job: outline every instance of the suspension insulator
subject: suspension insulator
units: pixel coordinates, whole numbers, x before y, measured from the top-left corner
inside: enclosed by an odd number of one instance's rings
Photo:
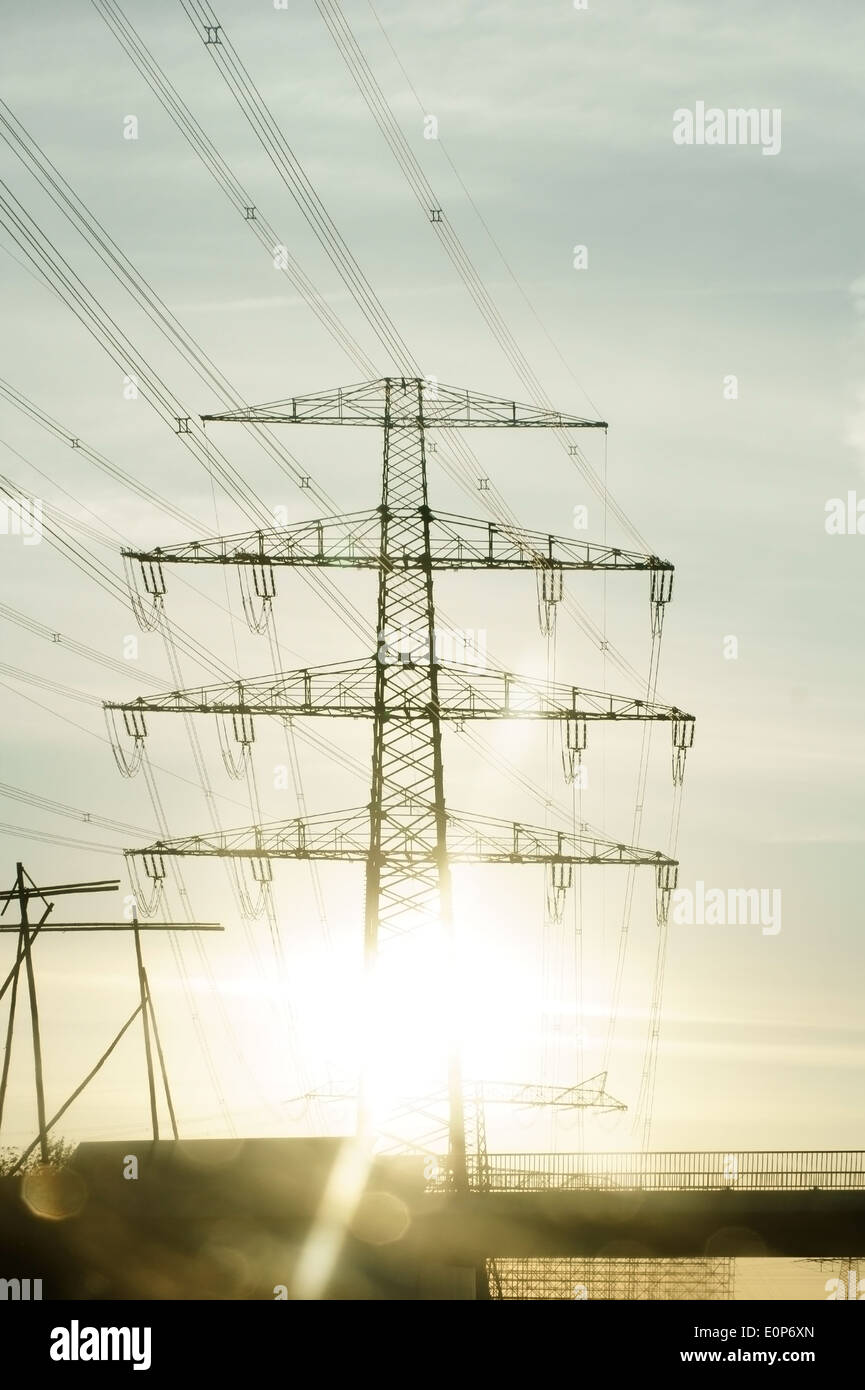
[[[574,783],[578,777],[583,754],[587,745],[587,722],[584,717],[577,715],[569,715],[564,722],[562,755],[565,780],[569,785]]]
[[[652,569],[651,574],[651,581],[650,594],[653,635],[659,636],[662,630],[664,617],[665,605],[671,600],[673,584],[673,569]]]
[[[256,858],[249,859],[250,868],[253,879],[257,884],[266,884],[272,882],[273,876],[272,865],[270,859],[266,857]]]
[[[541,592],[543,601],[549,603],[558,603],[563,597],[563,569],[559,566],[545,566],[541,572]]]
[[[143,740],[147,735],[147,728],[143,711],[136,709],[123,709],[124,726],[128,735],[135,741]]]
[[[538,572],[538,612],[540,629],[543,635],[548,636],[552,634],[555,628],[556,614],[556,605],[563,599],[563,569],[556,565],[544,565]]]
[[[166,875],[164,859],[161,853],[148,852],[141,856],[147,877],[154,882],[160,882],[164,880]]]
[[[145,631],[153,631],[159,626],[163,611],[163,602],[166,589],[162,567],[159,561],[144,559],[138,560],[138,565],[128,556],[124,554],[123,561],[131,607],[140,628]],[[149,601],[145,602],[142,596],[142,591]],[[142,589],[139,589],[139,573]]]
[[[272,870],[269,858],[254,856],[247,860],[248,868],[246,873],[242,873],[239,861],[230,860],[226,861],[228,869],[233,881],[242,917],[250,921],[259,919],[264,915],[271,900],[270,887],[272,880]],[[257,890],[254,896],[249,890],[249,879]]]
[[[133,890],[135,916],[147,918],[153,916],[156,911],[163,892],[165,873],[164,859],[160,853],[147,852],[142,854],[127,853],[125,857]],[[139,858],[142,862],[146,880],[142,881],[138,866]],[[150,882],[153,886],[149,893],[145,887],[145,881]]]
[[[683,782],[687,752],[693,746],[695,730],[695,721],[693,717],[684,716],[675,718],[672,723],[672,765],[674,786],[681,786]]]
[[[127,737],[132,740],[132,753],[126,753],[118,730],[116,718],[117,709],[105,706],[105,713],[109,739],[116,765],[123,776],[131,778],[137,774],[141,766],[144,752],[144,741],[147,735],[147,729],[143,711],[135,709],[123,709],[123,726]]]
[[[569,863],[560,863],[554,862],[550,866],[547,888],[547,907],[549,916],[552,922],[557,923],[561,922],[563,915],[567,891],[573,886],[573,865]]]
[[[658,865],[656,871],[656,910],[658,925],[663,926],[667,921],[671,896],[677,885],[678,879],[678,864],[666,862]]]
[[[242,745],[248,746],[255,741],[254,724],[252,715],[246,712],[235,712],[232,716],[233,731],[236,741]]]
[[[257,596],[262,599],[271,599],[275,594],[275,575],[271,563],[257,565],[253,565],[252,570],[254,589]]]
[[[258,634],[264,633],[267,628],[271,602],[276,592],[274,567],[266,561],[249,566],[239,565],[238,570],[239,581],[244,614],[250,630]],[[247,568],[251,569],[251,582],[246,572]]]
[[[253,716],[245,711],[234,711],[231,715],[231,733],[229,735],[227,715],[217,715],[217,728],[221,753],[226,770],[232,779],[239,780],[245,773],[250,755],[251,746],[255,739]],[[239,699],[243,698],[242,686],[238,685]],[[235,754],[234,745],[239,745],[240,751],[239,756]]]
[[[139,563],[145,592],[153,598],[161,598],[167,593],[162,565],[159,561],[141,559]]]

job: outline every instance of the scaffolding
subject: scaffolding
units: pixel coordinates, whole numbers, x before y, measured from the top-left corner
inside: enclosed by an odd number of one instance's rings
[[[497,1259],[495,1263],[496,1280],[490,1279],[490,1296],[493,1300],[528,1301],[535,1300],[558,1301],[590,1300],[601,1301],[720,1301],[733,1299],[734,1289],[734,1260],[726,1257],[710,1259],[597,1258]]]

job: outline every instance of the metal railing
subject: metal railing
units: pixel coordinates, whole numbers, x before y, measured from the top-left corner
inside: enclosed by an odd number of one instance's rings
[[[472,1189],[494,1192],[514,1192],[608,1190],[706,1191],[711,1190],[865,1190],[865,1150],[841,1151],[784,1151],[702,1151],[631,1153],[529,1153],[489,1154],[482,1168],[477,1155],[469,1155],[469,1178]],[[429,1181],[429,1190],[439,1190],[444,1185],[446,1166],[444,1159]]]

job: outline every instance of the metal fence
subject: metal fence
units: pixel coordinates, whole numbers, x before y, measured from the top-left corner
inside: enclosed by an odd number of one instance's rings
[[[832,1190],[865,1189],[865,1151],[789,1151],[672,1152],[567,1154],[563,1153],[530,1153],[490,1154],[482,1165],[476,1154],[469,1157],[469,1180],[474,1191],[511,1192],[606,1190]],[[439,1174],[433,1174],[429,1183],[431,1191],[442,1186],[446,1165],[442,1159]]]

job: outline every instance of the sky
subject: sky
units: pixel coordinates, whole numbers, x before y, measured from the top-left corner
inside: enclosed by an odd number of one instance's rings
[[[827,504],[865,489],[865,268],[861,240],[860,6],[841,1],[827,16],[811,4],[500,3],[345,1],[342,9],[443,211],[548,397],[562,410],[610,423],[584,442],[595,486],[544,432],[472,433],[477,466],[526,527],[573,536],[575,508],[588,507],[586,538],[642,550],[620,516],[677,569],[664,629],[657,698],[697,716],[677,835],[680,886],[780,893],[780,927],[670,920],[651,1132],[653,1149],[852,1149],[863,1146],[861,655],[857,601],[863,538],[826,531]],[[2,95],[10,111],[245,402],[269,401],[361,380],[358,366],[331,337],[176,129],[93,5],[77,0],[51,11],[3,2]],[[170,912],[224,925],[223,937],[146,940],[148,970],[178,1114],[187,1136],[340,1130],[344,1112],[295,1097],[344,1073],[354,1056],[363,887],[359,869],[275,866],[276,942],[267,920],[244,921],[231,882],[207,862],[187,860]],[[139,632],[130,608],[49,544],[2,534],[2,846],[10,886],[20,857],[37,882],[122,876],[121,895],[77,902],[77,920],[123,914],[123,849],[147,844],[160,830],[145,780],[118,776],[99,705],[179,685],[159,632]],[[637,876],[613,1032],[609,1033],[627,876],[619,870],[583,870],[560,925],[546,921],[541,869],[459,869],[454,879],[475,1077],[572,1085],[609,1061],[608,1090],[630,1107],[619,1116],[490,1113],[491,1149],[634,1149],[658,936],[650,872]],[[35,497],[119,581],[121,544],[149,546],[249,528],[248,519],[92,336],[45,282],[7,229],[0,229],[3,324],[0,377],[140,485],[137,491],[0,398],[0,471],[15,495]],[[313,1],[286,7],[225,1],[217,17],[275,116],[287,142],[426,376],[511,399],[531,394],[481,316],[376,127]],[[569,576],[553,643],[539,632],[532,576],[447,575],[436,596],[450,623],[484,633],[491,660],[526,675],[643,696],[650,657],[646,575]],[[569,828],[575,815],[627,843],[632,829],[641,732],[622,725],[591,733],[579,806],[541,732],[502,724],[445,739],[448,805]],[[382,375],[397,370],[266,156],[181,5],[163,1],[121,9],[312,283]],[[137,989],[129,937],[46,937],[36,951],[49,1111],[70,1094],[135,1006]],[[219,398],[163,337],[3,142],[3,182],[45,235],[52,268],[68,263],[192,417],[221,408]],[[162,715],[150,721],[151,784],[173,836],[254,823],[248,784],[227,777],[212,720],[195,724],[213,797],[206,799],[183,719]],[[269,644],[245,628],[236,574],[186,568],[171,572],[165,612],[235,673],[266,674]],[[368,727],[295,723],[303,792],[310,813],[366,803]],[[280,437],[299,467],[348,511],[376,505],[379,442],[368,432],[285,429]],[[62,1124],[69,1139],[145,1135],[148,1121],[141,1038],[133,1029]],[[284,667],[363,656],[365,642],[296,575],[281,572],[274,610]],[[274,515],[302,521],[321,508],[237,426],[207,431]],[[771,111],[781,144],[675,144],[676,113],[698,107]],[[276,785],[288,755],[282,728],[258,721],[253,765],[264,820],[298,815],[296,792]],[[666,850],[673,804],[666,725],[652,734],[640,843]],[[4,1142],[28,1143],[36,1129],[23,1017],[14,1049]],[[433,506],[487,518],[487,491],[460,492],[436,455],[430,463]],[[335,580],[340,595],[373,622],[374,584],[363,574]],[[213,682],[212,671],[182,656],[184,685]],[[141,496],[141,486],[190,516],[191,526]],[[588,613],[606,652],[573,619]]]

